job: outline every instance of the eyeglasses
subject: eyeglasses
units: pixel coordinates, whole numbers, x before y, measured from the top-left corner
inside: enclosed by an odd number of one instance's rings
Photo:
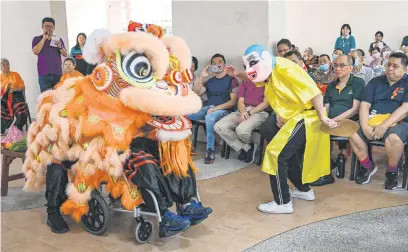
[[[385,66],[388,68],[394,67],[392,68],[397,69],[398,69],[403,66],[400,65],[391,63],[392,62],[388,62]]]
[[[334,69],[339,68],[343,69],[344,67],[349,66],[351,65],[345,64],[333,64],[333,67]]]
[[[55,27],[52,25],[43,25],[43,27],[52,29],[53,28]]]

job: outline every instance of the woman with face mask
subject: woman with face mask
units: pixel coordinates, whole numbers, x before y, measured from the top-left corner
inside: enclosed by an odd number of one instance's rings
[[[370,68],[372,68],[374,72],[374,76],[372,77],[376,77],[384,74],[384,67],[382,64],[383,59],[382,59],[380,51],[381,51],[380,48],[376,47],[370,51],[370,52],[372,59],[372,60],[369,65]]]
[[[344,52],[342,49],[338,48],[336,49],[335,49],[332,55],[333,62],[335,61],[337,57],[345,53]]]
[[[392,51],[390,47],[388,46],[386,46],[382,49],[381,54],[383,59],[381,64],[384,66],[386,65],[389,59],[389,55],[390,56]]]

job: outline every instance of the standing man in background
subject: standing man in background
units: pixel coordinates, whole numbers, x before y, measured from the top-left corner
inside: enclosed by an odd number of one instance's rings
[[[39,36],[34,37],[32,41],[32,50],[34,54],[38,56],[37,66],[40,89],[41,93],[51,89],[58,83],[61,77],[62,73],[62,68],[61,55],[67,58],[67,51],[64,44],[62,38],[57,37],[53,35],[55,28],[55,20],[49,17],[45,17],[42,21],[42,26],[43,34]]]

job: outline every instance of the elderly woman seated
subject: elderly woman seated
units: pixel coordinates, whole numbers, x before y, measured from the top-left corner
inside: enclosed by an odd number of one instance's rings
[[[65,81],[66,80],[70,78],[83,77],[83,74],[75,69],[76,63],[75,59],[71,58],[66,58],[63,63],[64,73],[61,77],[59,83],[53,88],[56,89],[64,83]]]
[[[15,72],[10,71],[10,64],[8,60],[2,57],[1,62],[1,72],[2,70],[1,79],[1,134],[3,135],[7,129],[9,129],[15,119],[14,125],[20,130],[22,130],[27,121],[27,115],[28,107],[25,101],[24,92],[25,87],[24,82],[19,74]]]

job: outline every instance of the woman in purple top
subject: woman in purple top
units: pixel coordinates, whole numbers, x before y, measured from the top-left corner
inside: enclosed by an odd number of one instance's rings
[[[62,73],[62,68],[61,55],[65,57],[68,55],[63,41],[62,39],[53,35],[55,28],[55,19],[47,17],[42,20],[42,24],[43,34],[39,36],[34,37],[32,41],[32,50],[34,54],[38,56],[37,67],[39,79],[39,83],[41,92],[52,89],[59,81],[61,77]]]

